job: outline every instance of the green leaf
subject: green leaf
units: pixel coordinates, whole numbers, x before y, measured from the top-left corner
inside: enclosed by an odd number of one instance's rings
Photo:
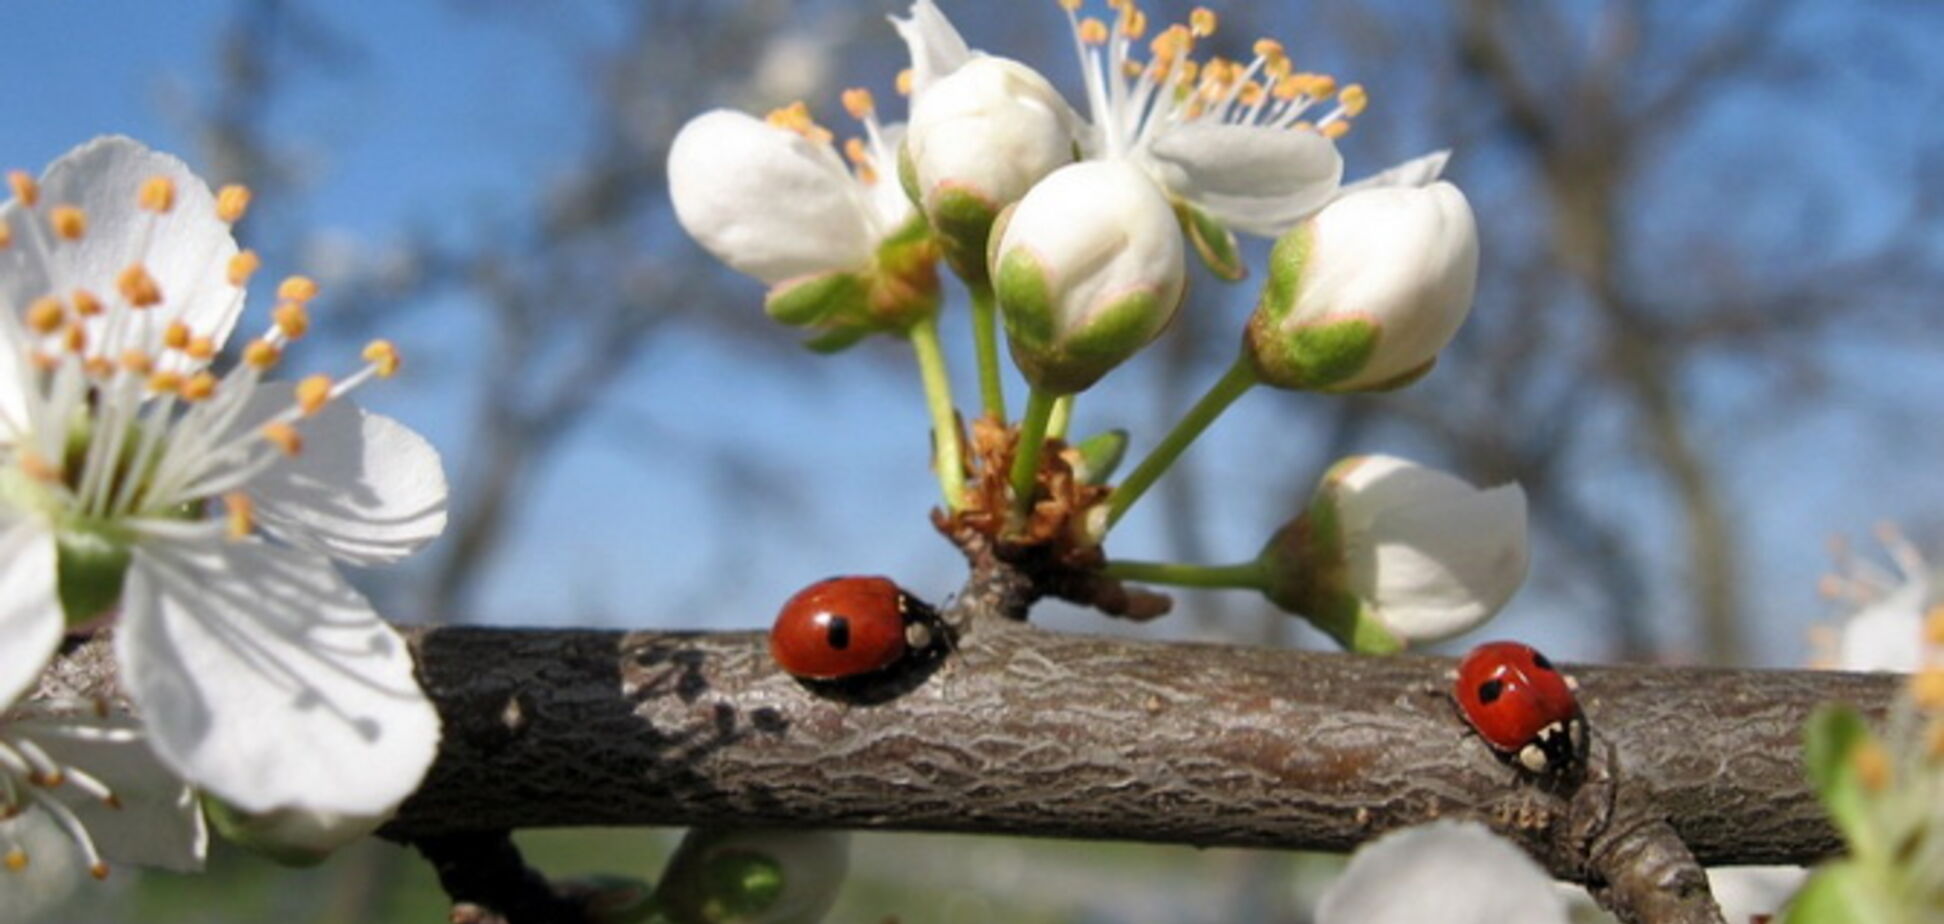
[[[1186,202],[1177,202],[1176,207],[1177,217],[1199,256],[1214,275],[1226,281],[1239,281],[1247,276],[1248,269],[1241,256],[1235,234],[1210,216]]]
[[[1082,440],[1074,447],[1081,457],[1080,470],[1076,473],[1080,480],[1088,484],[1099,485],[1108,483],[1124,457],[1129,442],[1127,430],[1118,428],[1099,433]]]
[[[1872,739],[1863,716],[1847,704],[1823,704],[1812,714],[1805,728],[1805,768],[1826,809],[1851,846],[1853,854],[1865,857],[1881,854],[1879,837],[1870,819],[1869,798],[1856,771],[1855,753]]]
[[[1821,866],[1790,901],[1781,918],[1782,924],[1906,924],[1907,920],[1897,909],[1888,891],[1863,866],[1851,859]]]

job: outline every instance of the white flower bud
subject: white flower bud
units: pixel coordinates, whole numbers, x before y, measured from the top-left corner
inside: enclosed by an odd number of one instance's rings
[[[1123,161],[1087,161],[1060,168],[1037,184],[996,228],[990,270],[1015,362],[1035,388],[1062,395],[1082,391],[1154,339],[1173,317],[1185,290],[1184,244],[1174,213],[1161,191],[1143,171]]]
[[[989,229],[999,211],[1020,199],[1038,180],[1074,159],[1070,111],[1057,91],[1038,72],[1016,61],[981,55],[971,59],[915,96],[900,162],[901,177],[958,264],[975,272],[982,270]]]
[[[1271,254],[1269,279],[1248,326],[1247,349],[1263,381],[1281,387],[1339,392],[1390,389],[1407,384],[1428,371],[1470,311],[1477,273],[1478,247],[1475,219],[1463,193],[1446,181],[1425,186],[1364,188],[1344,196],[1279,239]]]
[[[1379,651],[1443,639],[1475,628],[1494,616],[1522,584],[1528,569],[1526,499],[1517,483],[1481,490],[1449,474],[1392,456],[1370,455],[1342,459],[1325,475],[1306,511],[1272,537],[1261,556],[1270,599],[1280,607],[1302,615],[1355,651]]]

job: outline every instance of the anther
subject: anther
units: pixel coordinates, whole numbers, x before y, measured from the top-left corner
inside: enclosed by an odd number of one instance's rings
[[[842,103],[848,114],[853,118],[861,121],[869,117],[874,111],[874,100],[872,95],[866,88],[851,88],[843,91],[841,98]]]
[[[39,196],[39,187],[37,181],[25,171],[15,170],[8,172],[7,179],[14,196],[24,205],[31,208],[38,204]]]
[[[319,294],[318,284],[311,278],[299,275],[294,275],[284,279],[279,285],[276,296],[281,300],[307,303]]]
[[[250,342],[243,348],[242,357],[244,362],[251,367],[263,371],[270,369],[280,360],[281,350],[267,341],[258,339]]]
[[[230,258],[227,267],[227,278],[231,285],[240,287],[245,285],[260,266],[260,259],[254,251],[248,250],[243,250]]]
[[[1340,139],[1350,131],[1350,122],[1339,120],[1322,126],[1318,131],[1325,137],[1332,140]]]
[[[1944,711],[1944,667],[1931,667],[1920,671],[1911,677],[1910,690],[1912,698],[1920,708],[1933,712]]]
[[[1924,637],[1926,642],[1933,646],[1944,646],[1944,602],[1931,607],[1926,613],[1924,621]]]
[[[1286,56],[1285,47],[1276,39],[1264,37],[1256,40],[1251,48],[1255,55],[1262,58],[1272,60]]]
[[[64,320],[65,311],[58,298],[51,296],[43,296],[30,304],[26,316],[29,329],[40,335],[50,335],[59,329]]]
[[[28,856],[24,850],[16,847],[8,851],[0,860],[8,871],[17,873],[27,868],[29,861]]]
[[[104,309],[99,299],[89,291],[82,289],[76,289],[71,294],[71,301],[77,315],[81,317],[94,317],[103,313]]]
[[[307,332],[309,323],[308,314],[301,302],[287,301],[277,306],[273,311],[273,319],[275,324],[285,337],[293,340],[301,338]]]
[[[91,876],[98,881],[105,880],[109,874],[109,867],[103,862],[98,861],[91,865],[89,872]]]
[[[252,195],[248,187],[238,184],[223,186],[217,195],[216,210],[219,220],[229,224],[234,224],[243,218],[250,204]]]
[[[249,496],[241,492],[230,492],[223,497],[225,507],[227,524],[226,534],[231,541],[239,541],[248,537],[254,530],[254,509],[253,502]]]
[[[1852,768],[1857,774],[1859,782],[1869,791],[1881,792],[1891,784],[1892,769],[1888,755],[1881,744],[1873,740],[1865,740],[1852,753]]]
[[[910,68],[906,68],[899,71],[894,81],[896,92],[903,96],[910,96],[914,87],[914,71]]]
[[[303,379],[295,386],[295,395],[297,404],[302,413],[307,416],[315,414],[327,404],[330,398],[333,383],[328,375],[316,374]]]
[[[197,335],[192,337],[184,349],[184,353],[192,359],[199,361],[207,361],[214,358],[218,349],[213,338],[207,335]]]
[[[82,367],[87,376],[94,379],[106,379],[114,371],[115,365],[110,360],[103,356],[89,356],[82,360]]]
[[[367,344],[362,353],[362,358],[373,365],[377,375],[381,378],[390,378],[398,371],[401,361],[400,355],[393,343],[388,340],[378,339]]]
[[[151,307],[162,302],[162,294],[158,284],[141,264],[132,264],[121,272],[117,279],[117,288],[130,305],[137,308]]]
[[[4,251],[10,247],[12,243],[12,234],[10,225],[3,221],[0,221],[0,251]]]
[[[1339,103],[1342,107],[1346,115],[1354,117],[1362,113],[1365,109],[1368,103],[1367,93],[1361,84],[1352,84],[1343,88],[1338,97]]]
[[[142,209],[160,214],[172,211],[175,201],[175,184],[168,176],[154,176],[144,182],[138,193],[138,204]]]
[[[124,351],[120,359],[120,364],[123,370],[135,375],[146,376],[153,371],[153,365],[151,357],[145,352],[139,349],[132,348]]]
[[[178,392],[183,386],[183,377],[178,373],[166,370],[155,372],[148,377],[147,386],[150,392],[157,394],[161,394]]]
[[[1083,0],[1057,0],[1058,4],[1064,9],[1070,12],[1077,11],[1082,5]]]
[[[302,451],[302,439],[297,429],[287,422],[274,421],[262,427],[260,434],[266,441],[271,443],[288,456],[295,456]]]
[[[191,339],[191,333],[187,324],[179,320],[173,320],[165,328],[163,334],[163,343],[167,348],[180,351],[186,349]]]
[[[37,452],[30,449],[25,449],[18,452],[17,459],[21,471],[33,480],[48,484],[58,483],[62,478],[62,471]]]
[[[1218,15],[1207,7],[1197,7],[1190,13],[1189,24],[1192,34],[1197,37],[1208,37],[1214,33],[1218,25]]]
[[[71,353],[79,354],[85,351],[88,339],[85,327],[78,322],[71,322],[62,330],[62,339],[64,347]]]
[[[70,205],[63,205],[52,208],[49,218],[50,224],[57,236],[68,241],[78,240],[85,235],[87,228],[87,220],[85,212],[78,207]]]
[[[1147,14],[1142,10],[1130,3],[1124,8],[1119,23],[1120,29],[1123,35],[1130,39],[1137,40],[1145,35],[1148,23]]]
[[[178,394],[182,400],[192,403],[200,402],[208,399],[214,394],[218,381],[214,375],[206,371],[201,371],[183,380]]]
[[[1108,39],[1108,30],[1106,24],[1097,18],[1089,17],[1080,22],[1078,30],[1078,36],[1083,43],[1090,45],[1103,45]]]

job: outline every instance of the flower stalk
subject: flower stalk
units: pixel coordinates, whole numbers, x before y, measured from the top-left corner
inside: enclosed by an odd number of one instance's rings
[[[1010,471],[1010,482],[1013,502],[1011,524],[1014,531],[1023,524],[1033,505],[1040,458],[1050,419],[1059,396],[1035,386],[1029,391],[1028,403],[1019,427],[1019,437]]]
[[[964,508],[963,451],[955,408],[935,316],[925,318],[912,325],[908,334],[918,366],[932,423],[934,463],[943,499],[951,512]]]
[[[1186,413],[1162,440],[1114,490],[1109,499],[1106,528],[1110,529],[1203,432],[1231,405],[1259,381],[1253,367],[1245,357],[1239,357],[1232,365]]]
[[[971,318],[979,379],[982,413],[1004,420],[1007,414],[998,349],[997,316],[996,299],[990,282],[985,280],[967,282],[971,297]]]
[[[1267,587],[1268,579],[1260,559],[1228,565],[1200,565],[1183,563],[1130,560],[1109,561],[1103,569],[1108,577],[1154,584],[1213,589],[1250,589],[1260,591]]]

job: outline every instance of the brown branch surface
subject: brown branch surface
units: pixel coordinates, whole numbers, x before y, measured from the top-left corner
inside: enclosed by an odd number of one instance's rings
[[[1809,863],[1838,849],[1838,841],[1803,781],[1799,758],[1802,723],[1816,703],[1842,699],[1878,711],[1893,696],[1893,678],[1840,673],[1577,667],[1596,743],[1586,784],[1538,786],[1496,757],[1462,725],[1443,689],[1447,658],[1378,658],[1193,644],[1164,644],[1057,633],[997,620],[982,625],[914,688],[873,703],[843,701],[808,690],[771,664],[762,634],[439,628],[415,636],[425,682],[447,723],[442,752],[423,789],[407,803],[387,833],[402,840],[473,831],[573,825],[805,826],[950,831],[1347,851],[1383,831],[1443,817],[1474,817],[1518,838],[1562,877],[1602,884],[1601,854],[1633,854],[1657,842],[1650,830],[1665,823],[1700,863]]]

